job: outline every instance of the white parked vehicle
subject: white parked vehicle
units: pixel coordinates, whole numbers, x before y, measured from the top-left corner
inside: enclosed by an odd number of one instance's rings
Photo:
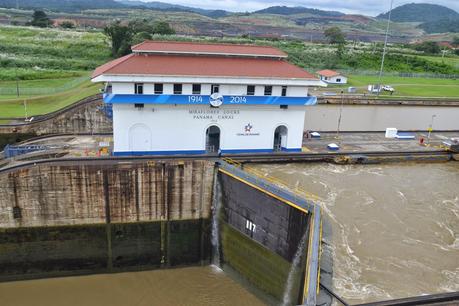
[[[368,91],[371,93],[377,93],[381,91],[381,87],[380,87],[377,85],[368,85]]]
[[[392,86],[388,85],[385,85],[381,88],[385,91],[394,92],[394,88]]]

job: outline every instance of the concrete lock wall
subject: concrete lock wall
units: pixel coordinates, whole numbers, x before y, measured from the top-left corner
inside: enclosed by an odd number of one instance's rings
[[[195,264],[208,260],[210,255],[210,211],[214,165],[207,161],[195,161],[177,162],[170,161],[162,163],[107,166],[81,165],[58,166],[42,165],[0,175],[0,280],[17,279],[40,276],[101,272]]]
[[[100,96],[93,96],[82,100],[75,104],[69,106],[56,112],[41,116],[36,116],[34,120],[27,124],[21,124],[25,121],[19,121],[21,125],[0,125],[0,134],[23,133],[30,133],[38,135],[49,134],[69,133],[73,134],[82,133],[112,133],[112,122],[104,113],[101,109],[104,105]]]
[[[433,125],[434,130],[459,130],[459,107],[455,106],[421,106],[399,105],[343,105],[340,127],[340,131],[384,131],[388,127],[394,127],[400,130],[427,130],[432,120],[432,116],[435,115]],[[321,104],[308,108],[305,117],[305,130],[322,131],[336,131],[337,129],[340,108],[340,104],[328,105]]]
[[[307,229],[309,221],[309,215],[294,208],[262,191],[252,187],[224,173],[218,173],[222,191],[222,215],[221,219],[222,261],[236,271],[256,287],[278,300],[282,300],[289,272],[292,268],[292,262],[303,234]],[[300,268],[294,275],[294,280],[291,301],[299,303],[302,292],[302,282],[304,278],[304,264],[305,256],[303,256]]]

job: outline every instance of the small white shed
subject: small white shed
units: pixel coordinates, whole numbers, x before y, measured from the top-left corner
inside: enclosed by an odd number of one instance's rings
[[[317,73],[321,81],[323,81],[329,84],[346,84],[347,82],[347,77],[336,71],[326,69],[326,70],[317,71]]]

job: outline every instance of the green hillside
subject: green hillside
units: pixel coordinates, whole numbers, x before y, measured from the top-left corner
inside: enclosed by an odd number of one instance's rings
[[[459,19],[459,13],[451,9],[444,6],[434,4],[420,3],[410,3],[392,9],[391,16],[391,21],[402,22],[431,22],[440,20],[451,19]],[[389,12],[382,14],[378,15],[377,18],[382,19],[388,19]]]

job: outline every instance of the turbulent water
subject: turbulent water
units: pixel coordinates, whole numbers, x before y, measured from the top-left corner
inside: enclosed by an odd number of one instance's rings
[[[380,300],[451,291],[459,291],[459,162],[438,164],[345,165],[321,164],[286,164],[257,166],[271,176],[278,177],[292,185],[297,184],[306,190],[315,193],[324,199],[322,205],[333,230],[331,237],[332,250],[334,261],[334,290],[350,303],[368,302]]]
[[[264,305],[261,301],[223,273],[210,267],[185,268],[139,272],[58,278],[4,283],[0,283],[0,306],[20,306],[24,305],[45,306],[78,306],[82,305],[89,306],[98,306],[105,305],[116,306],[187,305]]]
[[[222,203],[221,187],[218,181],[218,173],[219,172],[215,171],[214,178],[212,206],[212,220],[211,234],[212,254],[212,258],[211,262],[216,268],[220,268],[220,241],[219,230],[220,232],[219,220]]]
[[[281,306],[287,306],[292,305],[292,297],[293,293],[292,291],[295,279],[295,275],[299,274],[300,265],[301,263],[301,259],[305,251],[306,244],[308,233],[306,230],[300,241],[292,262],[291,268],[289,272],[285,286],[284,291],[282,302]]]

